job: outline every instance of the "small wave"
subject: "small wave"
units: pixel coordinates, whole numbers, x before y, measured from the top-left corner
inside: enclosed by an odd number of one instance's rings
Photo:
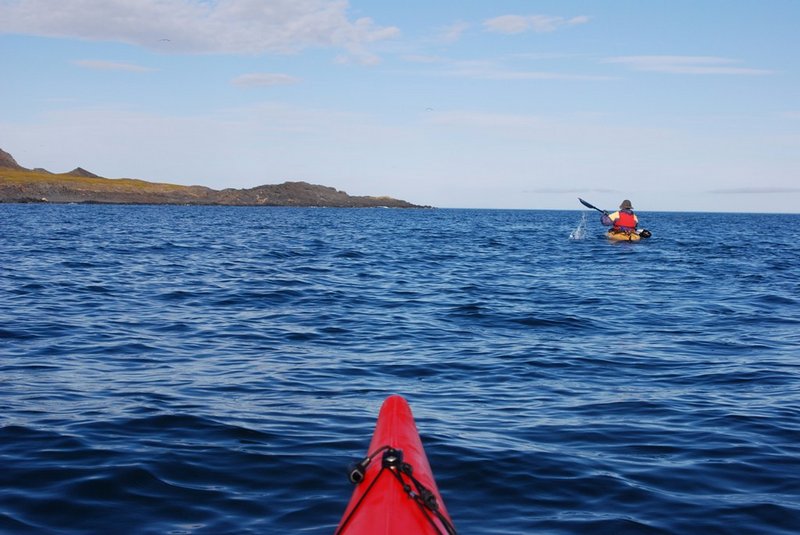
[[[555,318],[542,315],[543,316],[531,316],[511,319],[512,321],[521,325],[528,327],[552,327],[557,328],[580,329],[588,328],[595,325],[595,321],[591,319],[582,317],[564,315]]]
[[[0,328],[0,339],[15,340],[27,340],[34,339],[39,337],[44,336],[44,333],[38,334],[29,330],[12,330]]]
[[[367,254],[361,251],[355,250],[346,250],[335,254],[335,258],[340,258],[353,260],[358,259],[362,259],[367,257]]]
[[[8,224],[0,248],[1,290],[0,362],[0,531],[48,533],[332,533],[352,491],[343,474],[348,463],[367,449],[380,402],[394,391],[408,397],[447,507],[462,533],[748,533],[770,535],[800,533],[800,479],[797,302],[800,218],[652,213],[646,221],[662,237],[651,247],[577,247],[557,234],[590,241],[591,211],[572,229],[569,211],[351,211],[209,207],[0,206]],[[752,240],[752,228],[788,228],[769,240]]]
[[[795,305],[799,302],[797,299],[788,295],[768,294],[757,297],[758,300],[763,303],[771,305],[773,304],[782,305]]]

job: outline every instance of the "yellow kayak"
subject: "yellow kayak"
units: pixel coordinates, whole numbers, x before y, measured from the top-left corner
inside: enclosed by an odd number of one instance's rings
[[[641,239],[650,237],[650,232],[646,230],[643,230],[639,232],[635,231],[631,231],[612,229],[607,232],[608,239],[615,241],[627,241],[631,242],[636,241],[640,241]]]

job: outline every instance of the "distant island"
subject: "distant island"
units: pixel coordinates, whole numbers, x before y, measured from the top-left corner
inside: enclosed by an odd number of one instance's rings
[[[335,188],[301,182],[286,182],[275,185],[263,185],[248,189],[230,189],[216,190],[201,186],[186,186],[125,178],[117,179],[105,178],[79,167],[67,173],[56,174],[40,168],[28,169],[20,166],[10,154],[0,149],[0,203],[65,203],[211,205],[240,206],[342,207],[358,207],[424,208],[405,201],[383,196],[352,196]]]

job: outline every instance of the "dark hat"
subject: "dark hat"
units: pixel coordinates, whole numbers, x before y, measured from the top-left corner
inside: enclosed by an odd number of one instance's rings
[[[620,206],[620,209],[625,209],[632,210],[633,208],[631,202],[632,201],[625,199],[627,200],[623,200]]]

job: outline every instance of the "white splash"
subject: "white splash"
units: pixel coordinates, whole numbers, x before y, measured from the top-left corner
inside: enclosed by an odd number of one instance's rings
[[[587,217],[586,212],[583,212],[581,220],[576,228],[571,232],[569,237],[573,240],[581,240],[586,237]]]

